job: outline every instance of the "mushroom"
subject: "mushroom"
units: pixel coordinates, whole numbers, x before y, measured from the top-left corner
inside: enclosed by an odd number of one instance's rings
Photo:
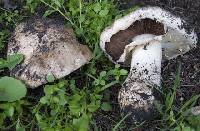
[[[10,55],[17,53],[25,56],[24,62],[18,65],[10,71],[12,76],[14,76],[19,79],[23,81],[32,88],[35,88],[39,86],[48,82],[48,77],[53,76],[58,79],[63,77],[67,75],[76,70],[88,62],[92,57],[92,53],[86,45],[79,44],[76,38],[72,28],[66,27],[61,21],[41,18],[32,18],[27,21],[20,24],[15,28],[14,34],[8,45],[8,49],[7,54]]]
[[[197,40],[197,36],[193,29],[191,29],[185,21],[169,12],[158,7],[151,7],[149,6],[140,8],[133,12],[115,21],[111,26],[106,28],[102,33],[100,39],[100,46],[102,49],[112,62],[122,64],[120,65],[130,67],[130,72],[121,89],[119,92],[118,100],[122,111],[125,112],[132,112],[130,119],[136,122],[140,122],[146,120],[150,120],[154,118],[155,110],[153,106],[154,103],[157,98],[154,88],[156,86],[160,87],[161,83],[161,62],[165,60],[169,60],[185,53],[196,46]]]

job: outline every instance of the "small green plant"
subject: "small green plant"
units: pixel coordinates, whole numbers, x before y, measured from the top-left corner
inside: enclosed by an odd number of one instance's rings
[[[185,102],[182,106],[178,107],[174,104],[174,103],[176,96],[176,91],[180,86],[181,79],[180,75],[181,69],[179,65],[176,78],[174,81],[174,85],[172,89],[172,91],[167,91],[167,93],[162,92],[164,95],[165,101],[164,99],[164,104],[156,103],[156,107],[162,118],[161,117],[162,124],[159,125],[163,125],[163,130],[183,131],[187,130],[192,131],[198,130],[199,129],[200,121],[199,122],[200,115],[195,116],[190,114],[188,114],[188,112],[196,103],[196,102],[200,97],[200,95],[194,96],[189,100]]]
[[[40,3],[40,1],[38,0],[26,0],[26,7],[29,11],[30,10],[31,13],[34,13],[35,11],[35,10]]]
[[[94,44],[98,43],[100,34],[105,27],[111,24],[117,15],[119,15],[119,11],[113,3],[115,2],[111,0],[112,1],[103,0],[100,2],[89,2],[91,3],[76,1],[78,0],[71,0],[68,5],[67,5],[69,9],[69,13],[67,13],[70,17],[74,23],[78,28],[75,28],[76,32],[77,35],[83,37],[85,40],[87,44],[88,42],[90,47],[94,47],[93,43]]]
[[[110,1],[104,0],[99,1],[95,2],[89,2],[81,0],[70,0],[66,2],[67,1],[61,0],[39,0],[35,1],[31,0],[27,0],[27,7],[33,12],[35,11],[33,11],[39,3],[42,3],[48,7],[49,7],[47,11],[44,14],[45,18],[46,17],[56,12],[57,12],[66,19],[69,24],[74,28],[76,33],[78,37],[83,39],[91,48],[94,48],[95,44],[99,44],[99,38],[100,34],[104,28],[113,22],[113,19],[119,15],[119,11],[116,7],[113,0]]]
[[[3,77],[1,78],[0,79],[0,101],[6,101],[10,102],[18,100],[24,97],[25,97],[26,93],[26,88],[24,84],[22,82],[11,77]]]
[[[129,113],[125,115],[113,128],[112,131],[117,131],[115,130],[120,129],[120,127],[127,117],[131,115],[131,113]]]
[[[106,111],[112,110],[111,105],[107,102],[101,102],[103,97],[102,92],[113,85],[120,82],[116,78],[116,81],[110,83],[109,80],[110,77],[116,77],[112,72],[120,71],[119,67],[118,65],[115,69],[107,72],[105,71],[100,72],[100,75],[96,78],[93,76],[88,74],[91,78],[96,80],[91,84],[93,85],[88,85],[89,87],[78,88],[75,80],[62,80],[57,84],[50,85],[46,85],[44,89],[45,95],[40,99],[40,103],[34,110],[36,120],[39,124],[39,127],[44,130],[69,130],[86,131],[90,129],[90,121],[91,123],[93,113],[99,109]],[[120,78],[128,74],[124,70],[121,75],[116,75]],[[43,112],[39,111],[43,108]]]
[[[8,130],[13,129],[15,128],[16,130],[19,129],[19,128],[24,130],[24,128],[20,126],[22,125],[19,123],[21,123],[20,119],[23,117],[23,113],[24,111],[23,106],[30,106],[30,103],[26,102],[28,101],[22,100],[18,100],[14,102],[8,102],[0,103],[0,111],[1,109],[0,116],[0,129],[3,130]],[[9,121],[9,123],[6,122]]]
[[[10,102],[18,100],[22,98],[26,95],[26,88],[24,84],[20,81],[11,77],[3,76],[5,77],[0,78],[0,101],[6,101]],[[17,64],[21,63],[23,59],[23,55],[21,54],[15,54],[13,55],[9,55],[7,58],[7,60],[0,58],[0,69],[6,68],[13,69]]]
[[[0,116],[0,129],[4,130],[4,129],[6,130],[15,125],[16,125],[16,129],[22,129],[20,126],[19,118],[22,111],[22,105],[26,103],[27,105],[27,102],[23,100],[19,100],[24,97],[26,96],[27,90],[24,83],[21,82],[21,81],[11,77],[10,77],[5,76],[0,78],[0,111],[1,109]],[[6,60],[2,58],[0,58],[0,70],[3,71],[5,67],[6,68],[13,69],[16,65],[22,62],[23,58],[24,58],[22,54],[15,54],[13,55],[9,55]],[[5,121],[9,119],[12,120],[13,124],[9,123],[11,124],[7,127],[3,126],[6,125],[5,122]]]
[[[0,31],[0,49],[1,51],[4,47],[5,40],[9,37],[10,37],[10,33],[7,29],[3,29],[5,30]]]
[[[8,59],[6,60],[2,58],[0,58],[0,69],[6,68],[13,69],[16,65],[21,63],[23,61],[24,57],[22,54],[12,54],[14,55],[10,55],[6,58]]]
[[[22,19],[22,16],[19,15],[19,11],[16,10],[13,12],[10,11],[0,7],[0,50],[2,50],[3,49],[5,44],[8,40],[8,38],[11,36],[11,32],[8,30],[12,27],[16,25],[16,23]]]

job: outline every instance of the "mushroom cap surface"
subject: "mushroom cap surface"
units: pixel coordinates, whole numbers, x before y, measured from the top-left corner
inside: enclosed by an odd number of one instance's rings
[[[75,35],[72,28],[67,27],[59,21],[49,19],[39,18],[34,18],[36,19],[31,19],[18,25],[15,30],[13,36],[8,45],[8,50],[7,55],[11,55],[16,53],[21,54],[25,56],[24,62],[18,65],[10,71],[12,75],[19,79],[23,81],[32,88],[35,88],[43,84],[47,84],[47,76],[52,75],[57,79],[61,78],[67,75],[76,70],[88,62],[92,58],[92,54],[88,47],[79,43],[76,39]]]
[[[100,46],[110,59],[112,62],[121,64],[125,66],[130,66],[131,55],[129,55],[132,50],[129,52],[124,52],[127,54],[124,54],[125,58],[124,59],[120,59],[127,45],[129,45],[136,36],[144,34],[150,34],[162,37],[161,41],[163,52],[163,59],[170,59],[187,52],[192,48],[196,47],[197,40],[197,36],[193,29],[184,28],[187,27],[187,23],[183,20],[167,11],[166,11],[159,7],[153,7],[147,6],[149,7],[143,7],[117,20],[110,26],[105,29],[102,33],[100,39]]]

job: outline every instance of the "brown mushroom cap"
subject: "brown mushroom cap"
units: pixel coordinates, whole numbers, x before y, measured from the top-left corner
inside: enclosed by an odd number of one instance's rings
[[[11,71],[11,75],[12,75],[19,79],[24,81],[28,85],[32,88],[34,88],[46,83],[47,83],[47,76],[52,75],[58,79],[64,77],[88,62],[92,57],[92,53],[86,45],[79,44],[76,38],[72,28],[65,27],[65,25],[58,21],[46,19],[42,19],[36,18],[38,19],[31,19],[18,25],[15,30],[14,34],[11,40],[8,45],[8,55],[16,53],[23,54],[25,57],[24,62],[16,67]]]

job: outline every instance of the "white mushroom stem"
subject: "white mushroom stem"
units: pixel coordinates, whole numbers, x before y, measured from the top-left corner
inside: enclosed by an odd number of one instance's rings
[[[162,54],[162,50],[160,42],[155,40],[152,40],[152,41],[145,45],[138,46],[132,53],[131,70],[131,72],[135,71],[133,72],[135,73],[131,73],[135,76],[133,77],[138,76],[138,78],[146,81],[150,84],[154,84],[158,86],[160,86],[161,72],[161,66]]]
[[[133,118],[135,121],[139,121],[148,120],[153,118],[153,103],[155,99],[155,97],[153,93],[153,86],[155,85],[160,86],[161,74],[161,70],[162,50],[160,41],[153,39],[148,42],[149,43],[144,43],[136,46],[132,52],[132,56],[131,67],[130,72],[128,77],[124,83],[122,88],[119,93],[119,102],[121,107],[125,112],[129,111],[133,113]]]

